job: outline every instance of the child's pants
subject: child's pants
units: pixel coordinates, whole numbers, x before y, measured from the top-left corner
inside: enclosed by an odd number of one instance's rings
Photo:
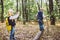
[[[44,26],[42,22],[42,25],[39,21],[39,25],[40,31],[43,31],[44,30]]]
[[[10,33],[10,40],[15,40],[14,36],[15,32],[15,27],[12,27],[12,29]]]

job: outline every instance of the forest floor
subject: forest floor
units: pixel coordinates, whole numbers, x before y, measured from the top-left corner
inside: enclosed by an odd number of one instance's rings
[[[39,31],[39,26],[37,22],[34,22],[26,23],[26,25],[23,25],[22,22],[17,22],[15,28],[15,38],[18,40],[33,40],[36,35]],[[57,24],[54,26],[50,25],[46,23],[43,24],[45,24],[45,28],[44,33],[42,36],[42,40],[60,40],[60,27],[59,23],[55,23]],[[0,40],[9,40],[9,36],[11,34],[7,32],[6,28],[5,23],[0,23]]]

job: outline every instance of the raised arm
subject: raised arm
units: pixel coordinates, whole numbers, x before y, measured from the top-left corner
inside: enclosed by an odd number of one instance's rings
[[[10,17],[9,19],[17,19],[19,15],[19,13],[18,11],[15,15]]]

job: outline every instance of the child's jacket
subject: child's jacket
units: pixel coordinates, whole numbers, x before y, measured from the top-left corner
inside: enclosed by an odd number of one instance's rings
[[[38,19],[40,24],[43,24],[43,12],[39,11],[37,16],[37,20]]]
[[[15,20],[15,19],[10,20],[8,16],[8,21],[9,25],[14,26],[16,25]]]

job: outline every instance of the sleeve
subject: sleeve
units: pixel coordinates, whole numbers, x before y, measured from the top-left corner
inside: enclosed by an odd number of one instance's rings
[[[14,16],[10,16],[9,20],[10,19],[17,19],[19,15],[19,13],[15,14]]]
[[[45,18],[46,17],[43,13],[43,18]]]

